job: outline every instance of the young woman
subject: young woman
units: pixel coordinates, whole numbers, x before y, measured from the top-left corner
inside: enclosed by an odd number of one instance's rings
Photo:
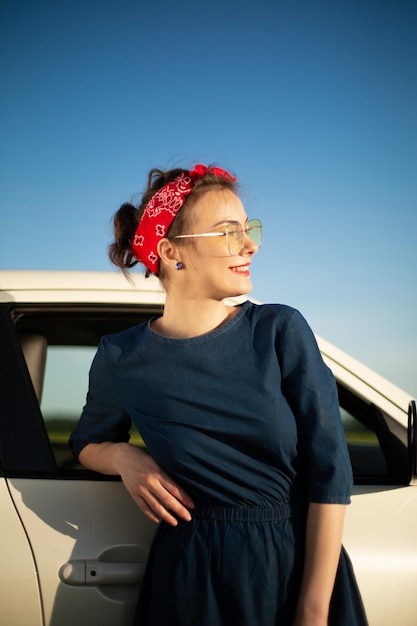
[[[139,261],[162,281],[167,294],[163,315],[118,334],[103,338],[91,369],[88,400],[71,443],[83,466],[103,473],[120,475],[125,486],[144,514],[159,524],[148,561],[137,610],[137,625],[161,626],[357,626],[367,624],[351,565],[341,543],[345,507],[349,503],[352,475],[340,418],[335,380],[323,362],[311,330],[299,312],[285,305],[256,305],[247,300],[242,306],[228,307],[225,298],[251,292],[250,265],[261,244],[261,222],[248,217],[238,195],[236,179],[223,169],[198,165],[193,170],[152,171],[139,209],[125,203],[114,217],[115,241],[110,248],[110,258],[125,272]],[[128,433],[132,420],[146,443],[146,453],[128,443]]]

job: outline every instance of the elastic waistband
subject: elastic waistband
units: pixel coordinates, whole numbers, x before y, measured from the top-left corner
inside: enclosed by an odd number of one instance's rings
[[[230,506],[208,507],[198,507],[192,511],[192,517],[196,519],[204,519],[222,521],[244,521],[267,522],[290,518],[292,513],[291,505],[288,503],[272,506],[258,506],[236,507]]]

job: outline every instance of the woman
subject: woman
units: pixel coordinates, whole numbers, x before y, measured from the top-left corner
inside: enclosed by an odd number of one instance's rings
[[[162,281],[167,294],[163,315],[118,334],[103,338],[91,370],[88,400],[71,443],[83,466],[101,473],[118,475],[144,514],[159,524],[148,561],[137,610],[137,624],[157,626],[328,626],[355,626],[367,623],[349,560],[341,545],[345,507],[349,503],[352,475],[340,419],[335,381],[323,362],[310,328],[297,311],[284,305],[255,305],[248,301],[237,307],[228,306],[224,298],[251,292],[250,265],[261,244],[260,220],[249,220],[237,193],[237,180],[223,169],[198,165],[192,170],[152,171],[139,209],[125,203],[115,216],[115,241],[110,248],[110,259],[125,272],[139,261]],[[132,420],[146,442],[146,453],[127,442]]]

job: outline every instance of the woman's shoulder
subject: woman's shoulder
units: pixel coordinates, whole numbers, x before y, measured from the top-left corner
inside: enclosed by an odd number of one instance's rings
[[[274,336],[279,336],[283,341],[285,337],[291,342],[296,341],[303,341],[311,342],[313,335],[312,329],[301,312],[297,309],[289,305],[283,304],[261,304],[251,303],[248,313],[251,321],[251,326],[260,332],[269,333]]]
[[[266,320],[275,321],[276,323],[283,324],[287,323],[293,317],[301,316],[300,312],[295,308],[287,304],[273,303],[260,304],[251,302],[248,308],[249,315],[255,320],[263,321]]]

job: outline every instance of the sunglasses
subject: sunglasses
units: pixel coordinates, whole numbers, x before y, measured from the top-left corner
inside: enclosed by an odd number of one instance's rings
[[[178,235],[173,238],[182,238],[209,237],[226,237],[226,242],[228,247],[229,255],[234,256],[239,255],[242,251],[244,247],[244,233],[249,237],[252,242],[256,245],[258,249],[262,246],[262,222],[258,219],[250,219],[247,223],[244,229],[239,222],[232,221],[226,225],[224,231],[193,234]]]

